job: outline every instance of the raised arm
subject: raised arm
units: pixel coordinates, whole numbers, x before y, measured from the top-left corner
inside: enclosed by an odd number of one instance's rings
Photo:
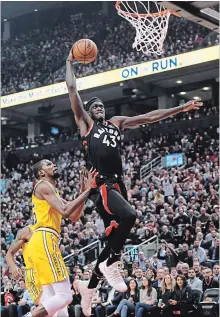
[[[6,257],[6,261],[10,269],[11,269],[12,275],[14,279],[18,279],[22,277],[22,273],[20,269],[16,264],[14,259],[14,255],[21,249],[24,244],[26,240],[30,240],[28,238],[30,234],[30,230],[28,227],[22,228],[24,229],[19,230],[15,239],[10,246],[7,252]]]
[[[80,172],[80,194],[82,194],[86,189],[88,179],[88,174],[84,166]],[[82,215],[85,204],[85,201],[83,201],[83,202],[74,212],[74,213],[69,216],[69,219],[74,222],[79,220]]]
[[[88,196],[93,182],[94,182],[95,176],[98,174],[94,171],[90,171],[88,174],[88,178],[86,190],[82,193],[81,193],[79,197],[72,201],[68,203],[67,204],[63,203],[62,199],[58,197],[52,185],[48,182],[43,182],[38,185],[35,192],[38,198],[46,200],[51,207],[61,214],[63,218],[69,218],[69,217],[73,218],[74,216],[75,211],[76,213],[78,207],[83,203],[84,203]]]
[[[179,106],[174,108],[157,110],[142,115],[131,117],[113,117],[111,120],[113,124],[117,125],[120,129],[131,128],[137,127],[143,124],[150,124],[165,119],[169,117],[177,114],[181,112],[186,112],[192,109],[198,109],[203,104],[200,102],[190,101],[183,105],[184,106]]]
[[[92,119],[90,117],[84,109],[82,101],[76,87],[76,80],[72,65],[74,61],[73,55],[72,54],[72,50],[71,50],[68,57],[66,61],[66,84],[68,89],[69,97],[71,103],[71,107],[75,117],[76,123],[78,126],[80,130],[81,135],[85,135],[89,129],[92,123]]]

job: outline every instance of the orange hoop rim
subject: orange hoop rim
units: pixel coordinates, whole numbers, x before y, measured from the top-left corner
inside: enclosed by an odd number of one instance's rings
[[[123,10],[120,7],[120,3],[123,1],[116,1],[115,6],[115,7],[117,10],[119,12],[127,16],[136,17],[144,17],[161,16],[165,16],[169,14],[169,13],[174,15],[178,17],[182,17],[179,14],[171,10],[167,9],[163,11],[154,13],[141,13],[143,14],[127,12]]]

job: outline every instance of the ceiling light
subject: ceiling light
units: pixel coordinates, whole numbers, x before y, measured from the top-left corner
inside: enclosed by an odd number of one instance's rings
[[[37,10],[39,9],[34,9],[35,12],[39,11]]]
[[[187,93],[185,92],[180,92],[180,95],[185,95]]]
[[[204,90],[206,91],[210,89],[210,87],[203,87],[203,91]]]
[[[1,117],[2,122],[3,121],[8,119],[8,117]]]
[[[4,21],[5,22],[8,20],[5,18]]]
[[[181,84],[183,82],[181,80],[177,80],[176,83]]]
[[[193,98],[193,99],[198,100],[202,99],[201,98],[197,96],[196,96],[194,97]]]

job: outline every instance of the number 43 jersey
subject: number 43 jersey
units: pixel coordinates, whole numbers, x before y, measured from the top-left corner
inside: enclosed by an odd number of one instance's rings
[[[90,130],[86,136],[82,137],[82,143],[84,148],[86,152],[86,160],[88,166],[93,166],[99,173],[99,175],[113,175],[122,176],[122,162],[120,152],[120,144],[121,138],[119,129],[109,121],[102,123],[94,121],[92,126],[91,126]]]

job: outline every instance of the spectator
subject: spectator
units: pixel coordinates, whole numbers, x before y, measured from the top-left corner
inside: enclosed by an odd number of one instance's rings
[[[215,288],[219,288],[219,282],[215,280],[214,279],[211,275],[212,275],[212,273],[211,269],[206,267],[206,268],[203,269],[202,272],[204,278],[203,281],[203,292],[204,292],[208,289]]]
[[[141,287],[143,278],[143,270],[141,268],[137,268],[135,271],[136,283],[137,281],[138,287]]]
[[[18,317],[22,317],[25,314],[30,311],[32,306],[34,306],[34,303],[32,299],[28,290],[25,290],[23,296],[23,297],[18,303],[17,309],[17,313]]]
[[[189,229],[185,229],[185,234],[183,236],[183,241],[185,241],[188,245],[188,246],[192,245],[194,241],[194,237],[191,233]]]
[[[171,232],[169,231],[167,226],[164,225],[162,228],[162,232],[160,236],[160,239],[163,240],[164,240],[169,243],[170,241],[171,243],[173,238]]]
[[[128,312],[134,312],[136,303],[139,301],[139,296],[140,296],[137,282],[133,279],[132,279],[129,281],[128,290],[124,293],[123,298],[120,302],[115,312],[111,315],[108,317],[112,317],[120,314],[121,317],[126,317],[128,316]]]
[[[184,262],[189,266],[187,267],[192,267],[193,265],[193,250],[188,250],[187,255],[187,256],[184,260]]]
[[[172,294],[173,291],[174,293],[174,289],[176,285],[176,281],[174,277],[169,274],[163,278],[163,279],[161,287],[162,298],[162,306],[160,307],[165,308],[163,307],[168,306],[168,301],[170,298]]]
[[[142,268],[140,269],[145,270],[146,269],[145,264],[146,257],[145,259],[144,254],[141,250],[138,254],[138,264],[139,268]]]
[[[164,256],[160,256],[158,253],[158,258],[161,260],[165,260],[165,262],[168,268],[170,268],[176,266],[176,265],[178,261],[178,256],[176,252],[174,250],[170,245],[166,244],[167,248],[166,249],[166,255]]]
[[[207,246],[212,247],[214,246],[215,239],[216,239],[218,235],[216,231],[217,230],[211,230],[211,232],[207,234],[205,238],[206,242],[210,242],[211,240],[211,244],[207,244]]]
[[[116,291],[113,289],[109,292],[109,296],[107,302],[111,303],[109,304],[111,305],[106,305],[105,312],[106,314],[104,315],[108,316],[113,312],[114,312],[118,305],[122,299],[123,293],[120,293]],[[112,296],[112,292],[113,294],[113,299]]]
[[[152,281],[146,278],[143,278],[142,285],[142,287],[140,291],[140,302],[137,303],[135,309],[135,316],[138,317],[142,317],[145,311],[146,312],[150,312],[157,299],[157,294],[156,290],[152,287]]]
[[[210,214],[209,216],[206,212],[206,210],[203,206],[200,210],[201,216],[198,217],[198,220],[200,220],[203,226],[204,225],[208,222],[207,221],[211,220],[210,219]]]
[[[192,302],[192,292],[191,287],[187,285],[185,277],[181,275],[178,275],[176,285],[174,289],[174,292],[172,293],[168,302],[168,306],[163,308],[162,316],[166,317],[164,316],[170,317],[174,313],[184,317],[185,316],[187,316],[190,305]]]
[[[151,262],[152,264],[152,268],[157,271],[159,268],[162,268],[162,264],[159,260],[157,256],[157,254],[156,254],[152,256],[154,257],[153,258]]]
[[[210,248],[208,252],[208,256],[211,262],[214,264],[219,262],[219,250],[220,240],[218,239],[216,239],[214,243],[214,246]]]
[[[204,261],[205,263],[206,257],[206,253],[204,249],[205,248],[200,247],[199,245],[199,241],[194,240],[196,241],[194,241],[193,256],[198,258],[201,265]]]
[[[213,267],[213,279],[219,282],[219,276],[220,278],[219,271],[219,264],[215,264]]]
[[[105,307],[110,303],[107,301],[109,296],[108,295],[112,288],[107,282],[108,281],[103,281],[100,288],[99,287],[99,292],[100,302],[95,308],[95,313],[96,317],[105,317]]]
[[[162,282],[164,278],[164,270],[161,268],[157,270],[157,273],[156,280],[153,284],[153,286],[156,290],[159,297],[161,293]]]
[[[189,286],[190,286],[192,290],[196,290],[197,289],[201,291],[202,292],[203,290],[202,285],[203,287],[202,281],[198,278],[196,277],[196,273],[194,269],[192,268],[190,268],[189,271],[188,276],[189,274],[189,278],[187,282]]]
[[[182,263],[182,268],[181,266],[182,274],[186,279],[188,279],[189,265],[186,263]]]
[[[187,243],[183,243],[182,247],[182,251],[178,254],[178,257],[179,261],[184,262],[188,255],[188,252],[189,248]]]

